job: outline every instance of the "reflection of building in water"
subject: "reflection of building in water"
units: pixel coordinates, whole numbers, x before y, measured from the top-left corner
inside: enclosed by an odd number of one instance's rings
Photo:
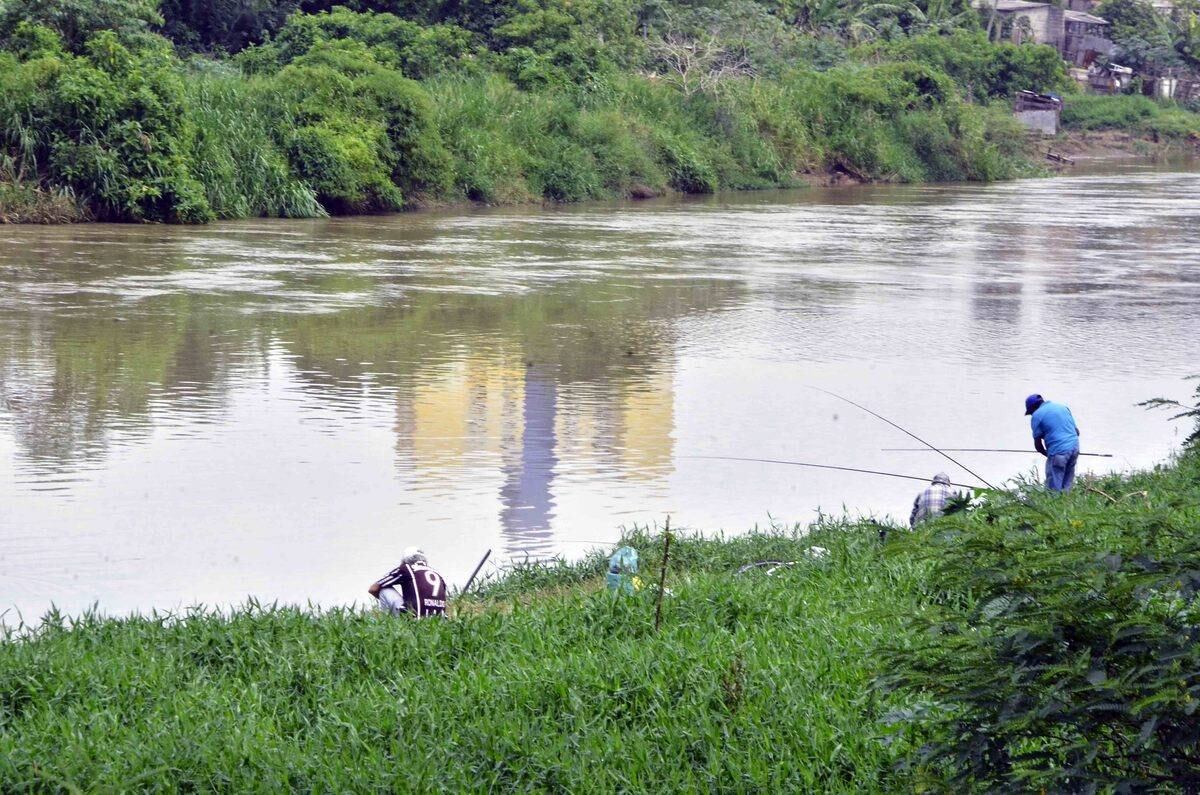
[[[519,405],[525,376],[522,363],[501,356],[494,358],[474,357],[457,361],[426,374],[409,392],[409,400],[402,399],[396,428],[400,443],[419,468],[432,470],[463,466],[469,454],[498,453],[510,449],[514,440],[520,438],[522,418]]]
[[[621,402],[621,422],[618,440],[621,459],[626,470],[640,477],[654,477],[664,475],[671,462],[673,450],[674,414],[673,372],[663,369],[649,374],[644,382],[626,386]]]
[[[555,423],[558,403],[555,376],[541,367],[530,367],[526,373],[522,403],[524,426],[518,455],[504,455],[504,481],[501,490],[501,525],[510,548],[539,551],[549,539],[554,503],[551,488],[557,459],[555,453],[556,442]]]
[[[625,479],[656,480],[668,474],[673,450],[673,372],[667,367],[647,371],[640,366],[595,380],[563,382],[562,368],[552,364],[529,364],[499,351],[478,355],[418,374],[412,387],[401,390],[397,408],[397,446],[405,467],[421,479],[450,480],[466,466],[497,462],[500,469],[500,523],[508,553],[544,553],[552,547],[550,530],[555,504],[553,488],[560,460],[584,461],[587,471],[603,470]]]
[[[640,373],[637,381],[614,385],[573,384],[563,388],[562,398],[567,407],[558,413],[557,436],[564,455],[596,457],[617,467],[624,479],[652,481],[666,474],[671,464],[673,449],[674,415],[674,394],[673,373],[669,368]]]

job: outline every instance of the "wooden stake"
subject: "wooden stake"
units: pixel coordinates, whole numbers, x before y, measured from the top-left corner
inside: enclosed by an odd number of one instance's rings
[[[660,631],[662,604],[665,592],[665,585],[669,555],[669,550],[671,538],[669,523],[670,519],[668,515],[664,530],[664,551],[660,576],[659,591],[657,598],[657,602],[655,624],[655,632]]]

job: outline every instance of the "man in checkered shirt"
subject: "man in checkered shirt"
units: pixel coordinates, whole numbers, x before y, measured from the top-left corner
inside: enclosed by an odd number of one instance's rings
[[[916,497],[910,517],[910,526],[914,528],[919,523],[934,518],[943,514],[947,501],[957,493],[951,486],[950,477],[943,472],[934,476],[930,486]]]

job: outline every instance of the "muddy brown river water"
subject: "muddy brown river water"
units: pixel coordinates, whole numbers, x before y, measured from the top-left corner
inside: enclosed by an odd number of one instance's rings
[[[1125,469],[1158,463],[1180,444],[1182,427],[1134,405],[1149,397],[1189,393],[1181,377],[1200,371],[1200,173],[1130,167],[1110,173],[987,185],[873,187],[728,195],[697,200],[431,213],[309,221],[252,221],[193,228],[150,226],[0,227],[0,610],[33,621],[52,603],[73,614],[93,604],[110,613],[257,599],[329,605],[365,601],[367,584],[392,566],[404,545],[419,543],[450,580],[460,585],[487,547],[497,561],[574,554],[614,540],[622,525],[662,522],[711,532],[811,520],[819,510],[905,517],[919,484],[867,475],[695,458],[712,454],[801,460],[971,480],[928,454],[883,451],[911,444],[900,432],[812,387],[850,396],[941,445],[1026,448],[1030,443],[1021,400],[1034,390],[1072,406],[1086,449],[1114,453],[1113,459],[1086,459],[1085,470]],[[1030,474],[1042,459],[1032,454],[963,454],[963,461],[992,481]]]

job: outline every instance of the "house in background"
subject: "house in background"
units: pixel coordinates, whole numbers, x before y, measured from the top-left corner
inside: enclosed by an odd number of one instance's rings
[[[973,6],[983,14],[989,37],[1020,43],[1043,44],[1054,47],[1070,67],[1070,73],[1077,83],[1093,93],[1112,94],[1129,91],[1135,77],[1132,70],[1111,60],[1117,53],[1116,45],[1108,38],[1110,22],[1092,13],[1101,0],[1064,0],[1065,7],[1046,2],[1027,0],[972,0]],[[1154,98],[1188,102],[1200,101],[1200,74],[1189,68],[1173,67],[1164,69],[1141,69],[1138,76],[1143,93]],[[1158,14],[1170,17],[1175,11],[1175,0],[1148,0]],[[1046,108],[1030,108],[1025,111],[1032,115],[1022,120],[1032,129],[1045,129],[1044,121],[1031,122],[1035,115],[1040,117]]]
[[[1099,55],[1110,56],[1114,51],[1115,45],[1107,36],[1109,24],[1106,20],[1082,11],[1068,10],[1063,11],[1064,29],[1063,43],[1060,51],[1067,62],[1078,67],[1089,67]]]
[[[999,31],[1002,36],[1016,43],[1037,43],[1052,46],[1070,63],[1078,67],[1088,67],[1100,54],[1107,55],[1112,53],[1115,45],[1105,36],[1109,24],[1106,20],[1090,14],[1082,6],[1091,0],[1068,0],[1073,4],[1078,4],[1078,11],[1071,7],[1065,9],[1049,2],[1031,2],[1027,0],[975,0],[974,4],[977,9],[993,15],[988,25],[989,31]]]

